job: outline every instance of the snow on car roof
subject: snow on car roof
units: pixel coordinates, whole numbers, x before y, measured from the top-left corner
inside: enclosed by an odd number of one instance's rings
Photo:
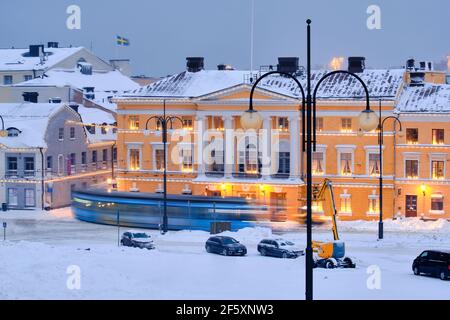
[[[250,77],[251,71],[231,70],[222,71],[216,70],[203,70],[195,73],[185,71],[178,74],[164,78],[158,81],[123,95],[122,98],[139,97],[160,97],[187,98],[198,97],[246,83],[250,84],[246,79]],[[371,96],[387,98],[396,98],[402,86],[404,70],[399,69],[373,70],[367,69],[358,74],[367,85]],[[363,87],[355,78],[344,74],[334,74],[323,82],[318,91],[318,97],[322,99],[361,99],[365,98]],[[292,79],[276,75],[272,75],[262,80],[258,87],[293,97],[300,97],[300,90]],[[321,77],[331,71],[325,70],[314,70],[312,74],[312,88],[316,85]],[[297,77],[303,87],[306,88],[306,75]],[[253,75],[259,74],[255,71]]]
[[[422,86],[416,87],[408,87],[404,89],[396,109],[397,112],[404,113],[414,113],[418,112],[423,113],[450,113],[450,85],[444,84],[431,84],[427,83]]]

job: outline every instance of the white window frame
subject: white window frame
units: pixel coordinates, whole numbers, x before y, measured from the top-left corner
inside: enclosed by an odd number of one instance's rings
[[[346,192],[348,191],[345,189],[344,188],[344,193],[340,194],[340,200],[338,213],[339,215],[348,216],[352,216],[353,212],[352,211],[352,205],[351,194]],[[350,211],[341,211],[342,206],[341,203],[342,199],[349,199],[350,201]]]
[[[412,153],[403,153],[403,176],[405,179],[412,180],[416,180],[420,178],[421,160],[420,162],[421,155],[420,153],[416,153],[410,152]],[[418,162],[418,174],[417,178],[408,178],[406,174],[406,161],[408,160],[417,160]]]
[[[319,174],[313,174],[316,176],[322,176],[326,175],[327,172],[326,167],[326,161],[327,157],[326,153],[327,147],[326,145],[317,145],[316,148],[316,153],[322,153],[323,155],[323,173]]]
[[[354,154],[356,147],[356,145],[336,145],[337,153],[337,174],[338,176],[347,177],[351,177],[355,175]],[[351,153],[351,168],[352,174],[347,176],[348,175],[342,175],[341,170],[341,154],[344,153]]]
[[[32,207],[36,207],[36,193],[34,189],[29,188],[25,188],[24,191],[24,206],[28,208]],[[32,204],[27,204],[27,191],[31,191],[33,196],[32,198],[33,202]]]
[[[445,207],[444,196],[443,194],[438,192],[435,192],[431,194],[430,199],[430,208],[429,213],[432,214],[438,214],[442,215],[445,214]],[[442,199],[443,205],[443,210],[432,210],[431,208],[432,200],[433,198],[437,198]]]
[[[64,159],[64,155],[60,154],[58,154],[57,161],[57,175],[62,176],[63,176],[65,171],[64,168],[65,163]],[[61,158],[62,160],[62,166],[61,163]]]
[[[430,154],[429,155],[429,162],[430,176],[429,174],[430,179],[435,180],[433,177],[433,173],[432,162],[435,161],[440,161],[444,163],[444,170],[443,168],[444,174],[442,179],[436,179],[437,180],[445,180],[446,178],[446,170],[447,154],[445,153],[432,153]]]
[[[368,209],[366,213],[367,216],[379,216],[380,212],[380,199],[379,195],[376,190],[372,190],[372,194],[369,194],[368,199]],[[370,206],[370,200],[376,200],[376,202],[378,205],[378,212],[370,212],[369,208]]]
[[[128,171],[132,171],[134,172],[142,170],[143,163],[142,160],[142,152],[143,154],[142,147],[143,143],[130,143],[128,144],[127,145],[127,169]],[[131,154],[130,151],[132,150],[139,150],[139,170],[131,170],[130,163],[131,158]],[[98,161],[98,152],[97,154],[97,163]]]
[[[152,149],[152,167],[154,171],[157,171],[160,172],[164,170],[159,170],[157,169],[156,154],[156,150],[163,150],[164,148],[164,146],[162,142],[157,142],[155,143],[151,143]],[[168,154],[169,150],[169,143],[166,143],[166,154],[165,154],[167,162],[168,163],[165,164],[167,168],[170,161],[169,160]]]

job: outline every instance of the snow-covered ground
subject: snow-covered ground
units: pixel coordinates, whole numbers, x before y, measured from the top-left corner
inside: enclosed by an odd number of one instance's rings
[[[155,231],[148,231],[155,239],[157,249],[150,251],[117,246],[118,228],[81,222],[73,219],[68,208],[50,212],[16,212],[0,213],[0,222],[8,222],[7,241],[0,241],[0,299],[304,299],[304,256],[297,259],[280,259],[260,256],[255,249],[260,238],[274,236],[269,228],[244,229],[230,234],[246,245],[249,250],[247,257],[227,257],[205,253],[204,243],[210,234],[199,231],[170,232],[164,236]],[[450,225],[447,221],[425,222],[413,219],[398,221],[385,221],[385,240],[377,241],[377,222],[340,222],[341,237],[346,243],[347,254],[357,262],[357,269],[314,270],[314,295],[316,299],[448,299],[450,295],[450,281],[442,281],[436,278],[413,276],[411,269],[412,261],[422,250],[432,248],[450,248]],[[314,229],[314,240],[331,240],[331,233],[325,225]],[[305,231],[288,232],[282,236],[300,244],[305,244]],[[79,271],[80,289],[73,289],[76,277]]]

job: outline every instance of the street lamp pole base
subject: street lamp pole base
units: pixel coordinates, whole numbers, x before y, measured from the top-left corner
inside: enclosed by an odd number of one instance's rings
[[[378,225],[378,238],[379,240],[383,239],[383,223],[381,220]]]

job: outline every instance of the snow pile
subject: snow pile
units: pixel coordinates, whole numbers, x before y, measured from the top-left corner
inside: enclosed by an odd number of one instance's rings
[[[450,222],[444,219],[440,219],[435,221],[425,221],[418,218],[404,218],[406,219],[388,220],[384,220],[384,230],[388,232],[401,232],[410,233],[432,231],[436,233],[443,233],[450,234]],[[378,221],[341,221],[339,224],[339,230],[350,232],[376,232],[378,229]]]

